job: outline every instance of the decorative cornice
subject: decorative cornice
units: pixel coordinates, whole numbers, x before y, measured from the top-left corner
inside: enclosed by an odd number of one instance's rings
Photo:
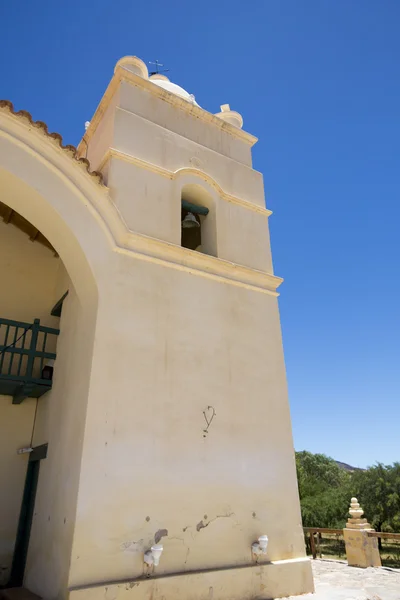
[[[163,177],[173,180],[185,174],[192,174],[202,179],[214,188],[220,197],[226,201],[239,205],[244,208],[248,209],[268,217],[272,215],[272,211],[266,208],[232,195],[224,191],[218,183],[209,175],[202,170],[191,167],[184,167],[175,171],[172,171],[127,154],[120,151],[114,148],[110,148],[106,153],[98,167],[101,172],[111,157],[117,158],[129,163],[134,164],[139,167],[158,174]]]
[[[28,152],[50,169],[58,173],[63,180],[68,179],[83,203],[101,221],[113,252],[126,254],[137,260],[143,260],[199,276],[274,296],[278,296],[277,289],[283,280],[269,273],[261,271],[220,258],[207,255],[161,240],[140,234],[129,229],[117,206],[110,199],[107,186],[96,184],[102,180],[92,173],[87,174],[87,161],[77,160],[71,147],[61,146],[61,137],[57,134],[48,134],[41,124],[32,123],[30,118],[24,113],[18,115],[11,111],[9,104],[1,103],[0,110],[9,112],[7,118],[12,126],[9,131],[0,127],[0,134]],[[46,151],[44,147],[37,147],[35,139],[39,133],[50,146]],[[56,154],[60,158],[66,155],[75,158],[73,162],[56,159]],[[80,165],[82,169],[67,168],[69,162],[71,166]],[[21,135],[14,135],[17,128]],[[77,173],[84,169],[83,173]]]
[[[134,255],[139,259],[158,264],[204,277],[260,292],[275,296],[280,295],[276,290],[282,283],[283,279],[267,272],[261,271],[223,259],[192,250],[167,242],[129,231],[126,243],[115,248],[115,252]]]
[[[135,86],[149,91],[153,96],[158,97],[171,104],[183,111],[191,114],[201,121],[209,123],[252,146],[258,141],[258,138],[209,112],[174,94],[157,85],[151,81],[133,73],[122,66],[117,66],[114,74],[99,104],[87,130],[77,148],[79,154],[83,154],[86,150],[86,146],[95,132],[98,125],[112,98],[120,83],[124,81],[130,83]]]
[[[24,110],[15,111],[12,103],[7,100],[0,100],[0,111],[5,112],[15,118],[19,119],[29,125],[34,127],[42,132],[47,138],[55,143],[59,148],[67,153],[70,157],[81,165],[93,179],[96,179],[99,184],[103,186],[103,177],[100,172],[91,170],[89,161],[85,158],[80,157],[77,148],[72,145],[63,145],[62,140],[62,136],[58,133],[53,132],[49,133],[47,124],[41,121],[34,121],[30,113]]]

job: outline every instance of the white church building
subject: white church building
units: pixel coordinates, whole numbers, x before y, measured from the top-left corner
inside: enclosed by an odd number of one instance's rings
[[[278,305],[279,278],[273,272],[262,174],[252,168],[251,149],[258,139],[243,130],[243,118],[226,104],[214,115],[198,105],[194,97],[159,73],[150,77],[145,63],[134,56],[121,59],[77,149],[62,144],[62,138],[24,111],[15,112],[10,102],[0,101],[0,491],[0,599],[35,594],[45,600],[251,600],[302,594],[314,590],[310,562],[306,557],[299,502]]]

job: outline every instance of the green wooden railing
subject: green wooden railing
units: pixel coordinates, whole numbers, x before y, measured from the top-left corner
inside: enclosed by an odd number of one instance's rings
[[[0,318],[0,394],[13,395],[13,403],[20,403],[25,397],[39,397],[51,387],[51,380],[42,378],[43,369],[48,360],[55,360],[57,353],[49,351],[49,346],[55,349],[55,336],[59,335],[60,330],[40,325],[40,319],[35,319],[33,323],[27,323]]]

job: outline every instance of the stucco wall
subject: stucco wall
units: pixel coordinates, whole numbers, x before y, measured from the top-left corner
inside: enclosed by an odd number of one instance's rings
[[[217,226],[219,257],[234,263],[241,264],[259,270],[273,273],[273,269],[270,242],[268,218],[266,214],[261,214],[231,203],[218,200]]]
[[[268,600],[275,598],[296,596],[302,590],[314,591],[311,565],[309,559],[301,560],[293,560],[267,564],[238,569],[234,568],[204,572],[182,573],[162,579],[146,578],[133,582],[104,583],[89,589],[85,587],[74,590],[70,593],[69,600],[101,600],[111,598],[118,598],[118,600],[176,600],[180,598],[187,600],[199,599],[204,600]]]
[[[42,398],[39,403],[34,435],[34,446],[48,442],[48,452],[46,460],[42,460],[25,578],[25,586],[49,600],[63,598],[68,577],[72,539],[74,528],[77,492],[79,481],[81,449],[84,430],[89,377],[91,369],[91,347],[93,343],[93,331],[96,314],[96,305],[86,311],[79,299],[71,283],[69,283],[69,293],[64,303],[60,323],[60,334],[57,346],[57,354],[52,391]]]
[[[52,251],[36,242],[30,241],[28,236],[12,224],[6,224],[0,219],[0,280],[1,284],[0,305],[0,317],[5,318],[30,322],[35,318],[39,318],[42,324],[53,327],[57,327],[58,319],[49,315],[54,304],[55,284],[57,274],[61,261],[55,257]]]
[[[130,230],[152,237],[180,245],[180,222],[181,216],[180,201],[174,207],[170,200],[171,186],[171,181],[157,174],[142,169],[135,165],[116,158],[111,158],[108,171],[108,182],[114,201]]]
[[[101,268],[106,283],[99,286],[99,310],[77,512],[69,586],[141,576],[143,572],[143,552],[161,537],[165,549],[157,574],[252,564],[251,543],[264,532],[270,537],[268,560],[282,560],[303,557],[304,553],[277,301],[275,296],[221,279],[217,282],[211,275],[218,262],[197,263],[196,253],[188,254],[179,249],[181,233],[180,212],[182,189],[201,185],[216,219],[215,257],[272,274],[272,266],[262,176],[251,169],[251,149],[244,141],[179,109],[171,98],[166,102],[138,86],[122,82],[115,114],[112,146],[107,163],[109,193],[129,231],[167,242],[154,259],[150,240],[142,242],[143,256],[121,252],[106,257]],[[217,413],[207,435],[203,412],[211,404]],[[100,143],[93,137],[88,146]],[[191,272],[183,267],[190,262]]]
[[[227,134],[223,136],[220,131],[211,124],[200,124],[193,118],[181,124],[179,134],[170,129],[171,123],[166,120],[164,126],[142,118],[134,112],[138,110],[137,103],[131,107],[131,112],[117,107],[115,114],[115,124],[112,147],[117,149],[126,154],[173,172],[184,167],[196,167],[218,181],[225,191],[261,206],[265,205],[262,174],[252,169],[250,165],[242,164],[223,152],[219,153],[209,145],[209,138],[214,138],[226,148],[229,155],[229,150],[236,142],[233,137]],[[165,103],[157,98],[155,107],[158,113]],[[97,139],[94,135],[88,147],[97,146]],[[197,136],[192,135],[193,129],[200,127],[200,131]]]
[[[289,559],[305,555],[300,519],[277,301],[275,297],[207,279],[122,255],[116,255],[112,263],[104,266],[111,274],[107,289],[101,290],[96,345],[76,524],[69,585],[75,585],[140,576],[143,571],[143,553],[154,542],[156,534],[163,535],[164,552],[158,574],[246,564],[251,563],[251,543],[265,532],[270,538],[268,560]],[[209,404],[215,408],[216,416],[205,438],[203,412]]]
[[[119,91],[117,91],[110,100],[110,102],[91,140],[90,147],[86,145],[82,155],[90,161],[90,163],[93,169],[97,169],[109,147],[113,145],[114,125],[114,115],[116,107],[119,102]]]
[[[120,88],[120,108],[137,115],[157,125],[166,126],[170,131],[202,145],[203,146],[243,164],[251,167],[252,162],[251,153],[251,147],[229,133],[215,126],[207,126],[204,122],[194,117],[190,113],[183,110],[177,110],[173,103],[154,96],[147,90],[135,86],[123,81]],[[179,104],[181,100],[175,96],[175,104]]]
[[[192,200],[211,209],[208,219],[215,215],[216,239],[216,256],[225,260],[269,273],[273,273],[268,224],[268,213],[251,209],[225,199],[214,187],[203,180],[200,173],[183,173],[174,178],[165,176],[140,167],[134,163],[113,156],[108,163],[108,182],[113,200],[130,230],[148,236],[166,241],[179,246],[181,242],[181,207],[182,189],[186,186],[202,187],[206,199]]]

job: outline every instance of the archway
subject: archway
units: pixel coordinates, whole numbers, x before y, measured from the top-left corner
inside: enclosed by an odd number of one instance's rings
[[[98,183],[65,151],[42,131],[31,128],[16,115],[0,112],[0,200],[6,208],[21,216],[54,248],[59,258],[50,257],[65,266],[64,286],[68,287],[68,297],[61,318],[55,370],[52,390],[33,402],[30,410],[12,404],[10,396],[0,396],[0,401],[7,404],[18,426],[18,419],[24,432],[17,441],[11,440],[10,448],[14,460],[20,460],[18,470],[8,468],[7,476],[27,468],[30,447],[48,445],[48,454],[41,467],[25,574],[25,584],[33,590],[42,587],[45,578],[48,596],[55,597],[66,584],[72,544],[74,519],[79,478],[79,469],[89,387],[92,352],[98,300],[98,281],[101,265],[113,244],[113,239],[96,206],[104,201],[105,193]],[[26,292],[19,293],[16,286],[14,297],[19,296],[14,307],[20,321],[23,313],[28,315],[32,300]],[[12,317],[12,294],[3,295],[3,307],[0,300],[0,319],[7,304],[8,318]],[[26,454],[16,455],[20,446],[29,447]],[[4,418],[0,424],[0,432],[8,429]],[[7,482],[0,481],[2,488],[7,489]],[[57,540],[57,551],[54,556],[54,540]],[[15,505],[18,509],[21,499],[15,499]],[[21,270],[21,276],[28,277],[27,271]],[[8,243],[4,235],[0,242]],[[21,267],[26,252],[21,255]],[[18,267],[14,277],[18,281]],[[42,248],[51,254],[51,248]],[[23,481],[19,488],[22,495]],[[8,571],[11,565],[8,555]]]
[[[201,229],[201,235],[199,235],[198,247],[184,244],[182,235],[182,245],[212,256],[218,256],[217,202],[218,196],[215,190],[205,181],[196,174],[191,171],[189,173],[184,169],[176,173],[176,183],[180,192],[182,207],[182,224],[186,215],[191,212],[195,217],[199,224]]]

